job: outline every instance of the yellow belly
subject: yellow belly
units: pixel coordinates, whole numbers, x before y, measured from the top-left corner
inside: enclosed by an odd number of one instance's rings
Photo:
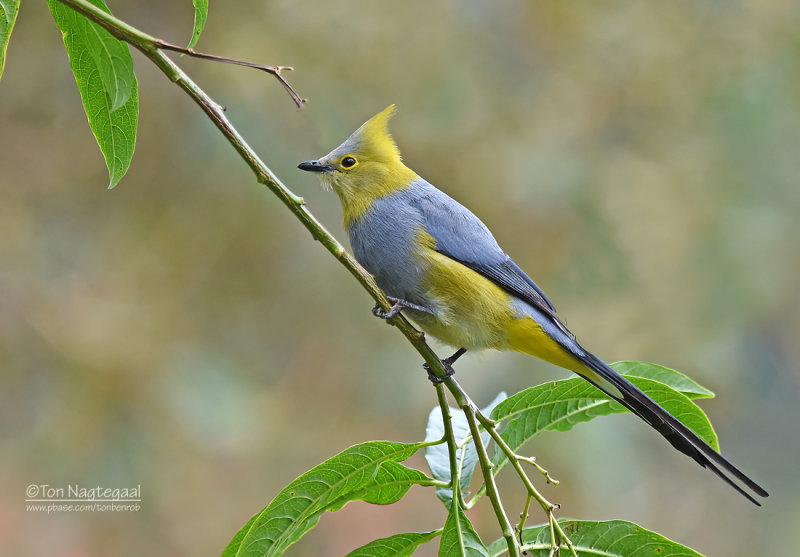
[[[484,276],[448,257],[432,250],[426,250],[426,265],[430,268],[423,281],[426,299],[435,310],[436,316],[412,311],[408,314],[426,333],[452,346],[470,349],[495,348],[500,350],[509,348],[506,333],[506,324],[512,315],[511,298],[509,294]]]

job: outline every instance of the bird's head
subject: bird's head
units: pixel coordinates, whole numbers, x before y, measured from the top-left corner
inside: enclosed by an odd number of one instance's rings
[[[416,175],[402,163],[399,150],[388,130],[388,122],[395,111],[395,106],[391,105],[365,122],[340,145],[328,154],[318,159],[301,163],[297,168],[318,173],[323,186],[332,188],[339,196],[345,209],[353,203],[359,205],[408,186]]]

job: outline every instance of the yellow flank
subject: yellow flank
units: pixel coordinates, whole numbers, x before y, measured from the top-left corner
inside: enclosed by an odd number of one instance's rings
[[[486,277],[435,250],[436,242],[426,231],[420,231],[417,236],[422,262],[428,269],[423,280],[426,296],[436,301],[437,317],[413,311],[413,318],[425,332],[453,346],[471,349],[491,348],[501,350],[510,349],[532,355],[554,364],[595,379],[595,374],[567,352],[541,328],[531,316],[518,317],[511,303],[511,295]]]
[[[484,276],[435,250],[435,239],[422,229],[417,238],[421,263],[427,269],[420,284],[426,292],[426,298],[433,300],[438,315],[435,317],[417,312],[413,314],[414,320],[429,334],[453,346],[471,349],[493,348],[498,349],[508,349],[505,326],[513,314],[510,295]]]

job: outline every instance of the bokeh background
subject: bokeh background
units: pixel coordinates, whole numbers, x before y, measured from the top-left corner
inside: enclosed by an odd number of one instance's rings
[[[175,57],[216,100],[262,157],[344,243],[338,200],[295,166],[329,151],[374,112],[397,103],[393,131],[409,166],[478,213],[510,254],[543,286],[581,342],[607,360],[641,359],[680,369],[716,392],[719,398],[701,403],[715,424],[725,453],[773,494],[758,510],[628,415],[601,419],[564,434],[545,434],[528,448],[562,483],[543,492],[562,505],[561,515],[589,519],[630,519],[711,556],[789,555],[800,545],[798,371],[800,367],[800,35],[800,4],[789,0],[644,2],[404,1],[213,1],[200,50],[296,68],[288,77],[310,103],[300,112],[271,77],[246,69]],[[117,188],[108,192],[106,169],[86,122],[58,32],[42,2],[25,1],[10,45],[0,93],[0,549],[3,555],[218,555],[239,527],[296,476],[349,445],[371,439],[420,440],[435,399],[416,354],[396,331],[371,317],[369,297],[252,175],[202,113],[139,54],[134,54],[141,96],[139,141],[130,172]],[[415,488],[401,503],[385,508],[356,503],[328,515],[289,554],[342,555],[373,538],[440,527],[446,514],[430,490]],[[566,374],[552,366],[515,354],[488,353],[459,361],[458,379],[479,403]],[[25,486],[69,484],[142,487],[142,510],[130,513],[27,513]],[[110,1],[115,14],[152,34],[179,43],[188,41],[192,23],[191,2]],[[487,543],[500,535],[486,502],[469,514]],[[507,471],[500,481],[511,516],[520,510],[519,486]],[[435,555],[435,542],[418,553]]]

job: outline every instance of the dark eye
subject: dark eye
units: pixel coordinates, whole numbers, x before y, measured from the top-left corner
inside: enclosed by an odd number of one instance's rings
[[[343,168],[350,168],[356,165],[357,163],[356,159],[351,156],[347,156],[342,159],[340,163]]]

